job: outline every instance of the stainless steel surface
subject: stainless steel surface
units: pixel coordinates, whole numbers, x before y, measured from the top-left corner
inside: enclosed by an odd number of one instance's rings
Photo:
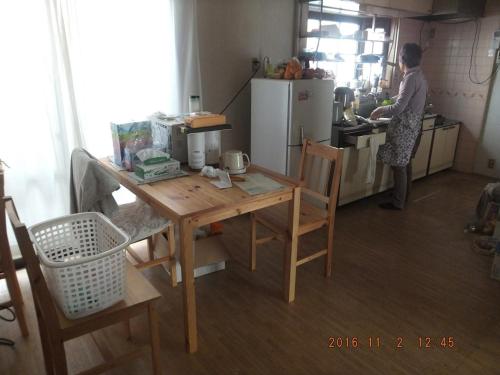
[[[335,101],[333,103],[333,112],[332,123],[334,124],[338,124],[342,121],[343,117],[343,104],[339,102]]]
[[[351,107],[352,103],[355,99],[355,98],[353,90],[347,87],[337,87],[335,90],[335,100],[336,102],[340,102],[343,106],[344,110]]]
[[[370,95],[363,95],[359,97],[359,107],[357,111],[358,115],[363,117],[368,118],[373,110],[377,107],[377,102],[376,98],[372,95],[368,94]]]

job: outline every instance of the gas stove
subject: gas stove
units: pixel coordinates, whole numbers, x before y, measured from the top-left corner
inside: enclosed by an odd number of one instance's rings
[[[368,120],[360,116],[356,116],[357,122],[355,126],[343,119],[338,123],[332,125],[332,146],[337,147],[345,147],[350,145],[346,140],[347,136],[359,136],[373,133],[375,129],[385,129],[389,123],[390,119],[386,118],[374,121]]]

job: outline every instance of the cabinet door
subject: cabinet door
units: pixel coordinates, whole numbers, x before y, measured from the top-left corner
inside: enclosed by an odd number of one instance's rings
[[[444,128],[446,135],[446,147],[444,153],[444,164],[447,168],[451,168],[453,165],[458,137],[459,131],[459,124],[453,126]]]
[[[339,206],[386,190],[392,187],[393,183],[391,168],[378,160],[377,163],[374,182],[367,182],[367,178],[370,155],[370,147],[358,149],[354,147],[345,147],[343,157],[343,165],[339,197]]]
[[[435,130],[434,141],[432,147],[432,153],[429,171],[429,174],[434,173],[449,168],[453,166],[454,157],[459,128],[459,124],[440,128]]]
[[[432,130],[428,130],[423,132],[419,146],[415,157],[412,162],[412,179],[414,180],[423,177],[427,175],[427,169],[430,153],[432,142]]]
[[[432,149],[431,158],[429,169],[429,174],[437,172],[443,169],[444,161],[445,157],[444,156],[446,145],[446,134],[443,128],[439,128],[434,131],[434,140],[432,145]]]
[[[357,2],[363,5],[370,6],[380,7],[385,9],[379,9],[380,15],[394,15],[394,10],[398,10],[409,11],[415,13],[430,14],[432,11],[432,0],[357,0]],[[384,10],[386,13],[384,14]]]

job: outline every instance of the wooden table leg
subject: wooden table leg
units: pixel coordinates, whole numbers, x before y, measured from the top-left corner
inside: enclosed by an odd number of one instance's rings
[[[175,237],[174,224],[170,224],[167,229],[168,245],[168,252],[170,259],[169,265],[171,281],[171,286],[176,288],[177,284],[177,264],[175,252]]]
[[[180,250],[182,270],[182,284],[183,294],[184,316],[185,330],[186,350],[189,354],[197,351],[197,325],[194,277],[193,228],[188,219],[185,219],[180,222]]]
[[[256,221],[255,214],[252,212],[250,215],[251,223],[250,244],[249,265],[250,272],[251,271],[255,271],[256,269],[256,239],[257,241],[256,234]]]
[[[300,187],[294,188],[293,198],[289,203],[289,208],[288,213],[289,217],[288,234],[289,237],[285,251],[284,280],[284,297],[287,302],[293,302],[295,298],[296,270],[297,266],[298,234],[300,207],[300,195],[301,197]]]

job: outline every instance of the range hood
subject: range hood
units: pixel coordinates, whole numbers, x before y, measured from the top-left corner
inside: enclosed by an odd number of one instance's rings
[[[432,13],[433,14],[424,16],[411,17],[417,19],[427,21],[454,20],[462,20],[480,17],[482,17],[484,12],[486,0],[433,0]]]

